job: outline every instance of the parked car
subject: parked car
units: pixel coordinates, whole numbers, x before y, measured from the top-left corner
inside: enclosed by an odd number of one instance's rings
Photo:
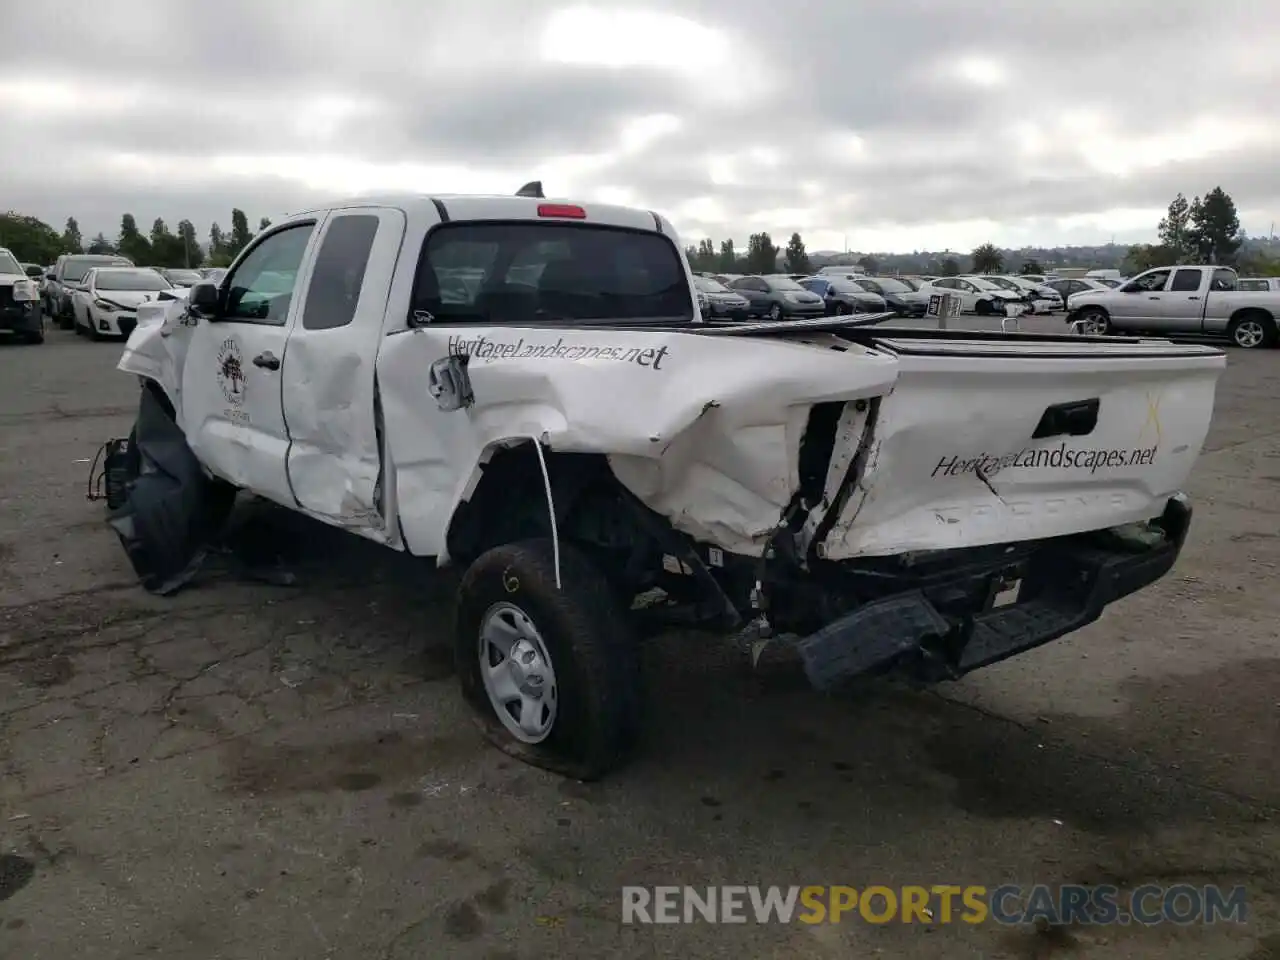
[[[1085,332],[1097,335],[1120,331],[1226,337],[1239,347],[1252,349],[1277,344],[1277,320],[1280,316],[1280,291],[1240,291],[1236,271],[1222,266],[1178,266],[1152,269],[1138,275],[1114,290],[1078,292],[1068,300],[1069,319],[1079,320]]]
[[[740,294],[733,291],[719,281],[703,276],[697,276],[694,280],[694,286],[700,300],[701,311],[704,318],[713,319],[727,317],[741,321],[748,319],[750,301]]]
[[[1056,290],[1018,276],[1003,275],[999,276],[992,275],[986,278],[1023,297],[1031,297],[1032,313],[1047,314],[1064,308],[1064,300]]]
[[[1238,279],[1238,290],[1243,291],[1253,292],[1268,291],[1280,291],[1280,277],[1243,277]]]
[[[1045,286],[1056,291],[1063,298],[1064,306],[1071,296],[1078,293],[1093,291],[1104,291],[1112,288],[1101,281],[1081,278],[1057,278],[1044,281]]]
[[[1006,289],[989,278],[975,275],[937,278],[928,285],[928,293],[952,293],[961,297],[961,311],[983,315],[1006,315],[1010,306],[1017,308],[1022,313],[1032,308],[1030,298]]]
[[[899,279],[888,277],[864,277],[853,278],[852,282],[868,292],[873,293],[883,298],[888,308],[900,316],[918,318],[926,314],[930,295],[918,291]]]
[[[64,254],[58,258],[46,288],[46,308],[49,315],[62,328],[69,329],[73,326],[72,301],[73,288],[81,284],[87,273],[95,267],[135,267],[130,259],[116,255]]]
[[[214,268],[202,268],[200,272],[204,280],[217,284],[220,283],[227,273],[227,268],[216,267]]]
[[[198,270],[178,268],[159,268],[158,272],[175,287],[188,288],[205,278]]]
[[[141,304],[154,300],[161,292],[171,290],[174,286],[155,269],[135,267],[93,267],[73,290],[73,327],[77,333],[86,333],[94,340],[109,336],[129,336],[137,322],[136,311]]]
[[[855,677],[888,672],[936,684],[1038,647],[1096,621],[1106,606],[1162,578],[1176,563],[1193,515],[1183,493],[1210,426],[1224,354],[1209,347],[1138,341],[1098,362],[1105,343],[994,334],[979,343],[940,339],[934,330],[880,332],[829,322],[827,330],[697,324],[688,270],[674,225],[647,210],[519,197],[415,197],[339,201],[281,220],[252,238],[222,285],[196,284],[183,322],[138,325],[117,366],[141,385],[133,448],[142,462],[164,464],[139,476],[109,520],[143,582],[158,593],[192,562],[242,490],[376,544],[462,570],[449,623],[460,688],[488,736],[513,756],[583,781],[622,766],[642,730],[640,615],[734,636],[741,646],[789,645],[817,689],[836,690]],[[437,280],[444,265],[473,265],[485,275],[469,302],[445,302]],[[534,287],[511,283],[509,266],[554,255]],[[1154,393],[1163,396],[1163,434],[1140,430]],[[632,599],[655,592],[670,599],[639,613]],[[290,279],[286,288],[258,283],[268,270]]]
[[[855,281],[835,276],[812,276],[799,282],[802,287],[821,298],[825,306],[825,314],[832,315],[866,314],[892,312],[893,308],[888,305],[883,297],[864,288]]]
[[[749,304],[748,311],[751,316],[767,316],[773,320],[822,316],[827,312],[825,300],[786,276],[772,275],[768,276],[746,276],[733,280],[727,287],[748,300]]]
[[[43,341],[43,319],[37,282],[7,248],[0,247],[0,330],[15,335],[27,343],[37,344]]]

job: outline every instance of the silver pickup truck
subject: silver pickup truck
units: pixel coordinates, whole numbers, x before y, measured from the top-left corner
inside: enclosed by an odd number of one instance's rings
[[[1084,332],[1097,335],[1113,332],[1152,332],[1164,335],[1192,335],[1225,337],[1241,348],[1272,346],[1277,343],[1277,319],[1280,315],[1280,291],[1242,290],[1235,270],[1218,266],[1176,266],[1152,269],[1138,275],[1114,289],[1085,291],[1071,296],[1067,301],[1068,320],[1080,320]]]

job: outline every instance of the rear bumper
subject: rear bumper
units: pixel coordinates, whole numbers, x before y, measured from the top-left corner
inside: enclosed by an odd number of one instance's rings
[[[1157,543],[1138,544],[1111,537],[1087,536],[1050,541],[1002,570],[998,564],[975,572],[972,568],[951,579],[931,579],[920,586],[874,600],[795,642],[809,680],[819,690],[829,690],[856,676],[898,667],[926,681],[953,679],[1069,634],[1097,620],[1107,605],[1160,579],[1172,568],[1185,542],[1193,510],[1182,495],[1169,499],[1161,517],[1151,527],[1162,535]],[[999,601],[1016,580],[1019,599],[1002,606]]]

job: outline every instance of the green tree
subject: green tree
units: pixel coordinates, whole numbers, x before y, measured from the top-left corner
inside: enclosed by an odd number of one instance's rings
[[[993,243],[984,243],[973,250],[971,254],[974,272],[987,274],[997,272],[1001,269],[1003,262],[1003,254]]]
[[[776,271],[776,265],[779,249],[772,241],[770,235],[766,232],[760,232],[749,237],[748,249],[746,259],[747,268],[749,272],[759,274],[768,274]]]
[[[94,254],[98,255],[107,254],[113,254],[118,252],[117,248],[108,240],[102,232],[98,232],[90,242],[85,252],[89,254]]]
[[[217,222],[213,222],[210,229],[207,259],[210,266],[228,266],[232,258],[226,238]]]
[[[61,239],[62,252],[69,253],[81,253],[83,249],[83,241],[78,223],[74,217],[68,217]]]
[[[198,242],[194,225],[190,220],[185,219],[178,222],[177,235],[182,247],[183,260],[182,265],[186,267],[192,267],[200,264],[203,255]]]
[[[1044,270],[1038,261],[1034,259],[1028,259],[1023,262],[1019,273],[1023,275],[1032,274],[1043,274]]]
[[[1194,254],[1195,242],[1194,231],[1191,222],[1191,205],[1180,191],[1168,207],[1166,215],[1158,224],[1159,245],[1166,249],[1172,257],[1168,264],[1183,263]]]
[[[246,214],[241,210],[236,208],[232,210],[231,224],[231,232],[229,242],[230,251],[232,256],[238,255],[250,242],[253,236],[249,229]]]
[[[258,227],[258,231],[261,232],[267,229],[271,226],[271,220],[266,217],[261,217]]]
[[[62,239],[52,227],[37,218],[10,211],[0,215],[0,247],[8,248],[19,261],[34,262],[44,265],[52,263],[63,250]]]
[[[1172,249],[1162,244],[1138,244],[1131,246],[1122,263],[1122,267],[1128,274],[1134,274],[1158,267],[1171,266],[1177,263],[1180,251]]]
[[[724,273],[732,273],[737,271],[737,257],[734,245],[734,241],[730,238],[721,242],[717,267],[719,272]]]
[[[787,273],[809,273],[811,269],[810,262],[806,249],[800,234],[796,231],[791,236],[784,253],[784,262]]]
[[[117,246],[120,254],[128,258],[138,265],[146,265],[151,263],[152,255],[151,245],[147,239],[141,235],[133,215],[127,213],[122,216],[120,232]]]
[[[1233,262],[1242,244],[1240,224],[1235,204],[1230,196],[1218,186],[1207,193],[1202,200],[1197,198],[1191,202],[1189,216],[1191,224],[1192,244],[1203,261],[1214,264],[1229,264]]]
[[[153,224],[150,235],[151,254],[153,265],[163,267],[180,267],[185,266],[185,256],[181,240],[169,230],[163,219],[157,218]]]
[[[879,274],[881,266],[877,258],[871,255],[865,255],[857,261],[857,265],[866,273],[873,276]]]
[[[941,264],[941,271],[943,276],[953,277],[958,275],[960,271],[960,266],[957,260],[951,256],[944,258]]]

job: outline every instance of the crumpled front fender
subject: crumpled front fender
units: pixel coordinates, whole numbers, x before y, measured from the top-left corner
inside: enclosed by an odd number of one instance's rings
[[[182,372],[192,327],[187,322],[186,302],[182,300],[145,303],[137,311],[137,325],[127,340],[117,369],[157,383],[164,391],[178,415],[177,422],[181,424],[182,396]]]

